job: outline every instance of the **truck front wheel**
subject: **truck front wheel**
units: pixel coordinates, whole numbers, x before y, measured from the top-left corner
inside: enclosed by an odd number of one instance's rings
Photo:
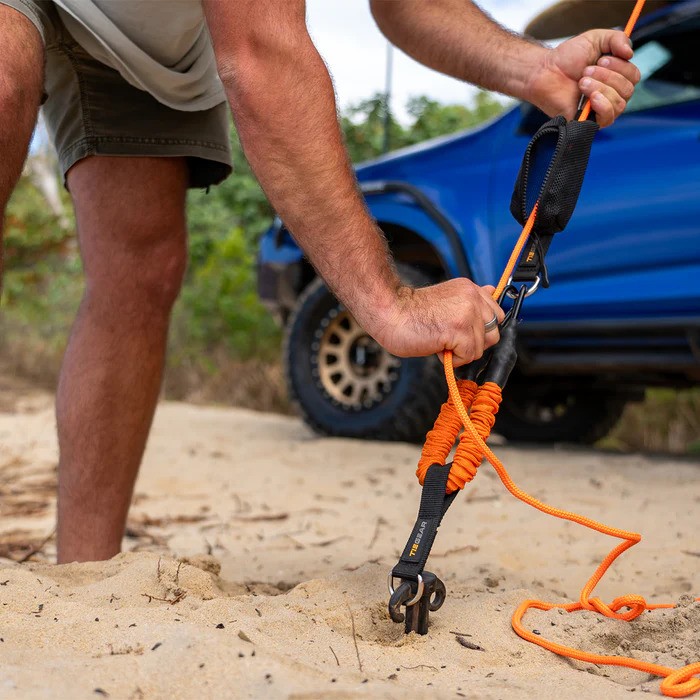
[[[319,433],[333,436],[394,441],[421,442],[431,427],[446,393],[446,388],[441,364],[436,357],[418,358],[399,358],[388,353],[365,332],[349,312],[335,299],[321,279],[316,279],[304,291],[287,326],[284,351],[285,370],[291,398],[308,424]],[[431,280],[415,269],[399,265],[399,271],[403,279],[414,286],[429,284]]]

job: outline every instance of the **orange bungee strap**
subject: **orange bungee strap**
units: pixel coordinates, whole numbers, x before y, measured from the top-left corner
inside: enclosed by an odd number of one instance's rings
[[[460,450],[466,445],[465,458],[469,463],[459,467],[459,475],[453,475],[453,482],[460,483],[465,472],[467,476],[463,484],[471,480],[484,455],[493,467],[507,490],[518,499],[549,515],[574,522],[601,533],[621,539],[621,543],[609,552],[582,589],[578,602],[565,604],[551,603],[535,599],[523,601],[512,616],[512,627],[520,637],[559,655],[595,664],[621,666],[664,677],[660,690],[667,696],[681,698],[700,691],[700,661],[677,669],[645,662],[634,658],[603,655],[580,650],[550,641],[527,630],[522,623],[524,615],[532,608],[543,610],[558,608],[571,612],[583,610],[596,611],[609,618],[631,621],[647,610],[674,608],[673,604],[647,604],[644,598],[638,595],[627,595],[616,598],[609,606],[597,597],[592,597],[592,591],[618,557],[641,540],[640,534],[614,528],[580,515],[545,504],[523,491],[514,483],[501,461],[485,443],[500,403],[501,389],[494,383],[484,384],[475,391],[473,386],[469,386],[468,393],[475,396],[471,408],[471,417],[460,395],[463,390],[455,379],[451,355],[445,352],[445,370],[452,406],[464,428],[453,464],[453,470]],[[417,472],[420,479],[425,476],[426,462],[437,457],[437,451],[429,438],[424,448]],[[436,425],[430,434],[441,433],[440,426]],[[475,415],[478,400],[480,406],[479,413]],[[487,413],[491,414],[487,420],[482,416]],[[450,415],[450,424],[455,423]]]
[[[569,612],[584,610],[595,611],[606,617],[630,622],[647,610],[674,608],[674,604],[648,604],[640,595],[624,595],[607,604],[592,594],[598,583],[620,555],[642,540],[640,534],[611,527],[580,515],[545,504],[522,490],[515,484],[502,463],[485,442],[491,432],[502,397],[501,385],[493,381],[456,380],[450,351],[444,351],[444,364],[450,398],[443,405],[432,429],[427,435],[416,473],[424,488],[418,519],[402,557],[390,576],[389,586],[392,597],[389,608],[393,620],[403,622],[405,617],[398,612],[401,605],[406,605],[406,631],[427,632],[427,611],[437,609],[445,598],[444,585],[432,574],[422,571],[443,515],[456,493],[474,478],[484,456],[494,468],[505,487],[513,496],[548,515],[573,522],[623,541],[609,552],[582,589],[578,601],[564,604],[531,599],[523,601],[512,615],[512,627],[520,637],[558,655],[595,664],[621,666],[662,677],[661,690],[666,696],[682,698],[700,691],[700,661],[676,669],[627,657],[603,655],[576,649],[547,640],[523,627],[523,617],[531,609],[548,610],[559,608]],[[539,199],[527,217],[523,229],[494,293],[494,299],[499,301],[508,287],[535,225],[540,203]],[[642,10],[645,0],[637,0],[624,32],[629,36]],[[578,121],[586,120],[590,114],[590,102],[586,102]],[[458,445],[451,464],[445,462],[458,439]],[[402,579],[402,584],[394,591],[393,581],[396,576]]]

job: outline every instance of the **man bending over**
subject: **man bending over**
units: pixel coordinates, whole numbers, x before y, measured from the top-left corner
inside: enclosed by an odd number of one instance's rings
[[[232,112],[247,157],[270,201],[327,284],[362,326],[390,352],[402,356],[421,356],[452,349],[457,366],[472,361],[498,341],[498,330],[485,333],[485,323],[503,315],[490,296],[491,290],[457,278],[422,290],[405,287],[397,276],[383,238],[363,203],[342,141],[331,78],[307,31],[303,0],[0,0],[0,206],[3,212],[21,171],[41,103],[75,209],[87,285],[65,356],[58,389],[57,412],[59,444],[58,561],[104,560],[119,552],[132,492],[159,393],[170,313],[181,284],[186,262],[185,192],[188,187],[206,187],[222,181],[230,171],[227,102]],[[529,101],[547,113],[572,117],[580,92],[590,97],[601,126],[609,125],[623,111],[639,78],[628,39],[620,32],[594,29],[549,50],[505,31],[468,0],[373,0],[370,7],[380,28],[393,43],[425,65],[462,80]]]

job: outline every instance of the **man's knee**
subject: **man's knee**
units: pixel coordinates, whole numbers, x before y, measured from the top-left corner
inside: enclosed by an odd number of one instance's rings
[[[185,204],[188,172],[185,159],[136,157],[94,156],[82,160],[68,171],[67,180],[74,201],[81,249],[87,281],[87,298],[109,315],[116,313],[143,323],[167,318],[181,287],[187,260]]]
[[[169,313],[181,290],[187,263],[187,254],[186,235],[184,229],[176,234],[171,230],[167,239],[156,245],[150,250],[146,251],[134,280],[134,292],[136,297],[140,297],[147,306],[158,312]]]
[[[119,252],[112,254],[96,265],[87,265],[88,290],[94,296],[107,303],[113,311],[122,311],[130,317],[156,320],[160,318],[167,319],[181,289],[187,262],[186,232],[183,226],[175,228],[166,225],[145,229],[142,225],[136,229],[127,226],[122,229]]]

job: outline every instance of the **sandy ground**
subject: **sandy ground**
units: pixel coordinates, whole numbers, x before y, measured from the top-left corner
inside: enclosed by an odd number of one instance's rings
[[[165,404],[159,410],[136,495],[123,554],[106,563],[52,566],[56,451],[53,416],[47,396],[31,396],[0,417],[0,698],[198,698],[202,697],[307,698],[629,698],[629,691],[658,693],[658,681],[640,673],[567,661],[520,640],[510,629],[510,615],[522,598],[535,596],[557,601],[573,598],[614,541],[573,524],[556,521],[512,499],[487,464],[445,517],[428,569],[440,574],[448,588],[448,601],[433,617],[429,636],[407,636],[386,615],[386,577],[409,533],[420,494],[413,473],[418,451],[414,446],[317,439],[295,419],[236,410]],[[700,595],[700,465],[689,461],[640,456],[611,456],[592,451],[501,448],[497,450],[520,485],[544,500],[644,534],[644,541],[625,556],[598,589],[604,601],[632,591],[651,601],[683,601],[675,610],[648,613],[632,624],[612,621],[590,614],[530,613],[526,623],[547,637],[604,653],[624,653],[676,666],[700,659],[700,607],[688,594]],[[462,646],[456,633],[478,649]]]

